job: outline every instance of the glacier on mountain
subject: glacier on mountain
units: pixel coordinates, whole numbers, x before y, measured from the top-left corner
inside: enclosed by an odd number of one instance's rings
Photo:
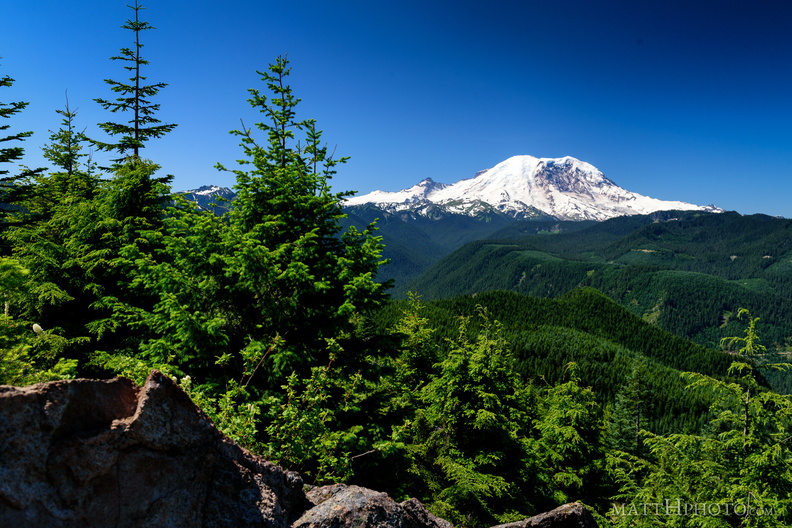
[[[663,210],[699,210],[711,212],[723,211],[715,206],[700,206],[685,202],[660,200],[628,191],[618,186],[590,164],[569,156],[561,158],[537,158],[526,154],[512,157],[487,170],[481,171],[471,178],[446,185],[427,178],[410,188],[395,192],[379,191],[346,199],[345,205],[373,204],[389,212],[409,211],[419,213],[440,208],[448,212],[473,215],[492,209],[516,218],[549,216],[562,220],[603,220],[619,216],[645,214]]]

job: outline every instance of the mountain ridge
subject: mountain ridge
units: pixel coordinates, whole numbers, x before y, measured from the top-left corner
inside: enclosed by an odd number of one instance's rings
[[[210,211],[219,216],[223,214],[229,210],[232,201],[236,198],[236,194],[231,188],[214,185],[204,185],[200,187],[177,193],[190,201],[195,202],[199,209]]]
[[[508,290],[532,296],[555,298],[581,286],[595,288],[620,304],[634,314],[672,333],[709,347],[719,347],[722,338],[741,334],[744,324],[736,315],[742,307],[761,319],[760,331],[763,343],[773,350],[787,350],[792,340],[792,221],[763,215],[741,215],[735,212],[716,214],[693,211],[678,211],[615,218],[580,229],[556,233],[534,231],[530,222],[515,223],[495,232],[489,238],[468,243],[443,257],[410,283],[409,288],[426,299],[439,299],[498,290]],[[792,392],[792,380],[783,379],[784,390]]]
[[[515,219],[552,218],[560,220],[604,220],[618,216],[646,214],[664,210],[698,210],[710,212],[723,212],[714,205],[702,206],[680,201],[665,201],[638,194],[619,187],[594,166],[570,156],[559,158],[538,158],[528,155],[518,155],[509,158],[489,169],[477,172],[475,176],[449,184],[440,183],[428,178],[409,188],[394,192],[377,190],[367,194],[348,198],[345,202],[346,206],[372,204],[388,212],[410,212],[424,215],[437,214],[438,209],[447,214],[463,214],[474,216],[486,211],[498,211]]]

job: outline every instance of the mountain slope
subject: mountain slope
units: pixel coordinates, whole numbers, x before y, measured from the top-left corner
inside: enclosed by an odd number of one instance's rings
[[[515,232],[537,234],[556,234],[583,229],[597,223],[592,221],[569,221],[545,220],[517,221],[502,213],[495,212],[491,214],[475,216],[445,213],[430,217],[406,211],[392,213],[370,204],[343,207],[348,217],[340,222],[345,230],[350,224],[361,230],[377,219],[377,235],[382,236],[384,245],[383,257],[390,261],[379,269],[377,278],[382,281],[393,279],[396,283],[390,294],[399,297],[414,288],[416,279],[436,262],[464,244],[478,240],[496,237],[500,238],[499,234]]]
[[[494,211],[503,213],[517,219],[549,217],[561,220],[602,220],[624,215],[644,214],[665,210],[700,210],[720,212],[715,206],[702,206],[676,201],[662,201],[625,190],[607,178],[595,167],[572,157],[556,158],[540,158],[524,155],[512,157],[487,170],[481,171],[473,177],[448,185],[435,182],[429,177],[411,188],[395,192],[378,191],[347,199],[346,205],[372,204],[389,212],[408,211],[429,216],[432,210],[474,216]]]
[[[721,337],[742,334],[742,324],[732,316],[743,306],[761,319],[760,334],[766,344],[783,348],[792,336],[792,221],[760,215],[742,216],[736,213],[711,214],[696,212],[677,212],[612,219],[579,231],[550,235],[527,235],[469,243],[439,261],[416,281],[414,289],[426,298],[437,298],[502,289],[546,297],[557,297],[580,285],[597,288],[636,314],[671,332],[709,346],[718,346]],[[514,233],[519,228],[510,226],[500,233]]]
[[[458,317],[469,317],[469,328],[475,333],[479,320],[477,316],[485,309],[488,317],[499,322],[515,358],[515,367],[527,381],[541,386],[560,383],[568,379],[570,361],[577,364],[582,386],[591,386],[603,402],[613,402],[632,369],[640,363],[646,367],[641,382],[647,384],[647,394],[652,400],[650,407],[657,411],[652,417],[646,416],[650,429],[659,433],[696,429],[707,415],[708,404],[700,399],[700,393],[683,389],[686,384],[679,371],[694,371],[719,377],[725,374],[733,357],[720,351],[709,349],[673,335],[641,320],[599,292],[589,288],[576,289],[556,299],[537,298],[512,292],[496,291],[425,302],[422,315],[428,319],[427,327],[436,329],[434,336],[438,343],[448,342],[456,337]],[[400,317],[407,301],[394,301],[379,315],[393,321]]]
[[[194,189],[178,193],[188,200],[195,202],[200,209],[209,210],[220,216],[230,209],[231,203],[236,196],[234,191],[226,187],[221,187],[214,185],[207,185]]]

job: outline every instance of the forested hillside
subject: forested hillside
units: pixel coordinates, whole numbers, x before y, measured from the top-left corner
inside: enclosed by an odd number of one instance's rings
[[[425,216],[409,212],[393,213],[380,209],[372,204],[344,206],[344,212],[349,216],[341,222],[343,226],[353,225],[360,229],[377,220],[378,235],[382,237],[384,246],[383,255],[390,262],[379,271],[382,280],[394,280],[392,295],[403,298],[415,287],[417,279],[437,261],[466,243],[493,237],[513,229],[519,229],[521,233],[556,233],[577,231],[592,225],[594,221],[564,221],[539,219],[526,222],[519,222],[508,216],[495,210],[473,216],[443,212],[430,216]]]
[[[660,215],[617,218],[572,233],[520,235],[521,225],[509,226],[489,239],[468,244],[442,259],[417,281],[414,288],[429,299],[499,289],[505,289],[545,297],[556,297],[580,286],[590,286],[602,291],[634,313],[666,330],[708,346],[717,346],[721,338],[735,333],[734,315],[739,307],[746,307],[761,317],[763,335],[773,347],[784,348],[792,332],[792,272],[792,221],[760,215],[742,216],[736,213],[711,214],[686,212],[673,212]]]
[[[706,402],[689,400],[694,395],[684,390],[685,383],[680,376],[681,371],[694,371],[720,378],[732,360],[730,354],[696,345],[641,320],[596,290],[585,288],[572,291],[556,299],[543,299],[505,291],[485,293],[427,302],[423,312],[435,330],[436,337],[452,341],[459,316],[473,317],[470,328],[475,331],[480,327],[475,320],[476,311],[485,308],[489,317],[500,322],[504,338],[509,342],[515,356],[516,367],[525,380],[539,385],[546,384],[554,385],[564,380],[566,364],[575,363],[582,383],[593,388],[602,403],[613,402],[630,371],[640,365],[642,382],[653,401],[648,405],[655,411],[645,414],[646,426],[654,431],[696,430],[706,418]],[[382,311],[380,318],[402,309],[403,303],[393,302]]]
[[[221,217],[174,194],[156,162],[142,157],[146,145],[173,130],[156,119],[159,106],[151,101],[166,84],[146,84],[140,41],[151,27],[140,20],[137,2],[127,25],[137,45],[120,50],[130,82],[107,81],[117,100],[98,100],[111,114],[132,116],[128,122],[100,124],[108,137],[87,138],[73,109],[58,110],[62,122],[44,152],[52,168],[32,171],[18,167],[29,132],[7,132],[0,154],[2,254],[0,258],[0,384],[22,385],[51,379],[125,376],[141,381],[153,367],[171,377],[228,436],[271,461],[301,473],[309,484],[348,482],[386,491],[398,500],[415,497],[459,528],[477,528],[515,521],[577,499],[591,506],[604,524],[619,526],[789,526],[792,522],[792,401],[771,390],[758,364],[767,362],[763,343],[775,344],[777,323],[761,310],[771,301],[787,302],[788,222],[760,217],[694,215],[661,222],[631,217],[566,234],[548,224],[541,235],[466,244],[427,275],[423,289],[448,299],[390,301],[380,273],[384,245],[366,216],[346,217],[341,206],[348,193],[331,191],[331,177],[346,159],[332,157],[314,120],[298,117],[298,100],[289,83],[290,63],[281,56],[260,73],[264,89],[250,89],[250,108],[261,114],[255,128],[237,130],[243,160],[234,168],[236,201]],[[709,299],[684,298],[692,307],[677,305],[668,293],[674,285],[702,296],[712,288],[735,292],[735,306],[716,305],[719,331],[733,336],[729,353],[696,344],[663,330],[680,312],[709,321]],[[704,506],[704,514],[674,516],[644,509],[668,501]],[[12,118],[25,109],[25,102],[0,103],[0,117]],[[113,157],[104,169],[92,162],[89,145]],[[428,235],[420,241],[428,250],[442,244]],[[619,297],[627,310],[600,292]],[[0,89],[14,82],[4,75]]]
[[[440,213],[435,216],[427,217],[406,212],[401,215],[385,211],[370,204],[343,207],[348,217],[341,222],[343,226],[354,226],[361,230],[375,221],[384,244],[383,256],[389,260],[389,265],[383,267],[380,274],[382,280],[394,280],[395,291],[406,294],[415,279],[439,259],[466,243],[488,237],[494,232],[512,223],[512,219],[495,211],[488,214],[475,217],[459,214]]]

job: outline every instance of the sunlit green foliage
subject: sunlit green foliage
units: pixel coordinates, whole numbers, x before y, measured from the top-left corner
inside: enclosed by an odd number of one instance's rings
[[[360,397],[360,375],[344,380],[332,375],[332,366],[312,368],[310,377],[303,381],[299,380],[295,372],[290,375],[285,386],[286,392],[282,397],[276,397],[268,402],[272,409],[273,418],[266,430],[268,442],[264,452],[268,459],[299,471],[315,483],[342,482],[347,480],[353,475],[352,465],[357,436],[364,428],[359,423],[344,429],[339,422],[339,415],[354,411]],[[330,399],[334,392],[340,392],[338,399]]]
[[[530,504],[525,494],[530,455],[525,440],[529,432],[530,390],[522,382],[513,367],[513,359],[497,322],[492,321],[481,311],[482,329],[474,336],[468,335],[468,326],[464,319],[446,357],[438,365],[438,375],[422,388],[419,394],[420,406],[409,428],[409,450],[415,462],[414,471],[423,483],[434,511],[458,526],[476,525],[482,522],[506,522],[523,517]]]
[[[285,81],[289,71],[285,59],[280,59],[261,75],[273,93],[272,101],[254,89],[250,103],[270,120],[256,126],[267,135],[267,147],[258,145],[251,130],[237,131],[247,158],[236,173],[238,197],[232,210],[222,218],[197,209],[180,199],[162,221],[163,228],[134,225],[136,236],[123,247],[118,263],[130,279],[130,290],[140,298],[150,297],[151,305],[116,305],[114,320],[137,331],[140,354],[152,362],[165,362],[219,385],[248,375],[246,364],[259,364],[252,387],[278,387],[295,367],[303,374],[326,360],[325,340],[346,338],[354,329],[354,318],[383,301],[384,286],[373,281],[379,262],[380,241],[368,231],[340,231],[342,194],[330,193],[329,180],[338,161],[329,156],[312,121],[296,121],[294,107],[298,103]]]
[[[546,497],[552,497],[553,502],[547,506],[575,501],[591,495],[592,489],[597,487],[597,473],[601,471],[599,465],[602,459],[600,432],[601,413],[593,391],[580,385],[576,364],[571,363],[567,366],[569,381],[547,389],[542,395],[534,426],[537,432],[534,448],[539,459],[538,463],[540,493]]]
[[[657,515],[615,515],[614,520],[618,526],[745,526],[777,527],[788,526],[792,516],[792,453],[788,444],[792,427],[792,399],[762,388],[757,380],[754,366],[737,359],[728,370],[730,380],[720,380],[698,373],[687,373],[690,390],[698,390],[714,395],[709,426],[694,434],[674,434],[662,436],[644,432],[647,453],[645,458],[632,458],[625,455],[615,455],[611,461],[614,478],[621,482],[621,491],[615,498],[629,504],[652,504],[681,501],[683,505],[704,505],[704,515],[667,516]],[[758,351],[754,320],[748,313],[749,323],[745,338],[733,338],[746,344],[740,353],[749,356]]]

